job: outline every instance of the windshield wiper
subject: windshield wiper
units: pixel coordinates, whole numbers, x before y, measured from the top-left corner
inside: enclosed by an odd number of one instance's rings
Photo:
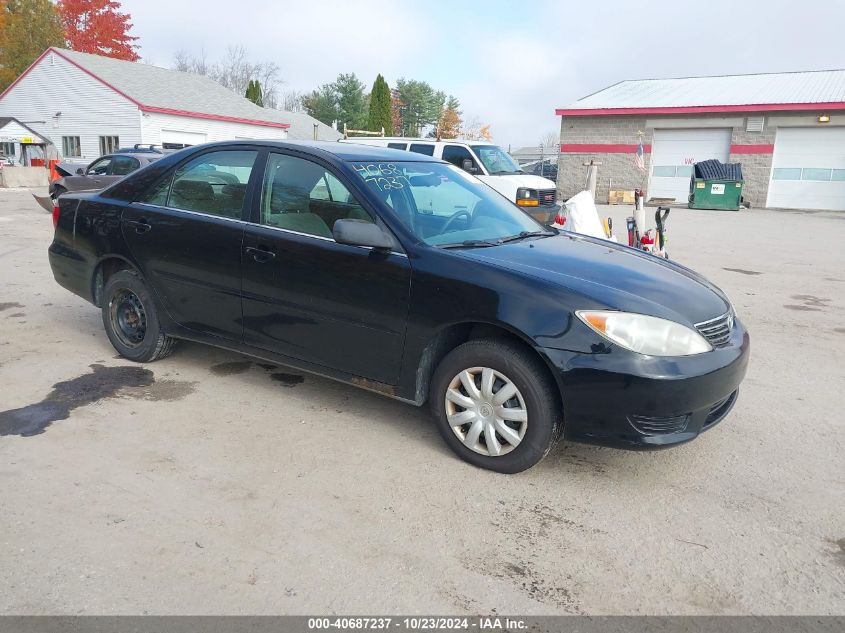
[[[464,248],[487,247],[497,246],[503,242],[503,240],[492,241],[478,240],[464,240],[463,242],[455,243],[450,243],[437,245],[438,248],[448,249],[457,248]]]
[[[518,234],[504,238],[499,241],[502,243],[506,243],[520,240],[525,239],[531,237],[547,237],[551,236],[556,235],[556,233],[547,231],[523,231]]]

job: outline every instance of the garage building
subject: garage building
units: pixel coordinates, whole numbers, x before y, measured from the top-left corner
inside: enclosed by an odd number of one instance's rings
[[[0,95],[0,117],[13,117],[52,142],[60,158],[67,160],[89,161],[120,148],[140,143],[157,145],[173,149],[211,141],[245,139],[310,139],[335,140],[341,136],[337,131],[305,114],[260,107],[205,76],[51,47],[45,51],[25,72]]]
[[[586,163],[599,162],[597,201],[606,201],[610,190],[645,189],[647,198],[675,198],[675,204],[687,204],[693,163],[709,159],[742,163],[745,181],[744,200],[757,207],[845,210],[845,70],[622,81],[555,111],[562,118],[558,181],[559,194],[566,199],[584,188]],[[636,153],[642,143],[644,171],[637,166]]]

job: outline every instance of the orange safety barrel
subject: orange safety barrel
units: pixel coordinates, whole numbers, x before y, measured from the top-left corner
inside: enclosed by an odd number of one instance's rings
[[[54,181],[60,178],[58,171],[56,170],[56,166],[60,161],[56,159],[53,159],[48,161],[49,169],[49,178],[50,182]]]

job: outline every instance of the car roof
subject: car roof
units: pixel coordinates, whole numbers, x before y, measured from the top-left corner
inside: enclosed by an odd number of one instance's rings
[[[351,137],[341,140],[345,143],[354,143],[357,141],[382,141],[394,143],[407,143],[448,144],[477,145],[495,145],[495,143],[484,140],[473,140],[458,138],[441,139],[416,137],[398,137],[362,136],[360,137]]]
[[[166,154],[147,153],[129,152],[115,152],[110,154],[104,155],[94,160],[99,160],[100,158],[120,156],[124,156],[146,161],[151,162],[163,158]]]
[[[237,141],[226,141],[204,144],[206,148],[218,147],[222,149],[245,144],[263,146],[274,148],[307,151],[315,155],[328,154],[337,159],[344,162],[388,161],[395,162],[444,162],[438,159],[426,155],[412,153],[402,150],[397,150],[385,147],[359,144],[322,141],[278,141],[241,140]],[[195,148],[201,146],[191,146]]]

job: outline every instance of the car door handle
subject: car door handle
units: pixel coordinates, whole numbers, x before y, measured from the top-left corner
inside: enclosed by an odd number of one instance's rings
[[[133,220],[124,220],[125,223],[130,225],[134,227],[137,234],[144,234],[152,229],[152,225],[151,225],[144,219],[135,221]]]
[[[252,256],[255,261],[259,263],[266,263],[274,259],[276,255],[271,251],[265,248],[259,247],[246,247],[244,250],[245,253]]]

